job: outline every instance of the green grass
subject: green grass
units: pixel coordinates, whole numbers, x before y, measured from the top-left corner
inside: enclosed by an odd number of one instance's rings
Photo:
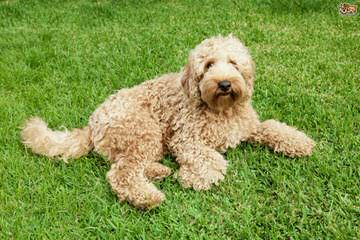
[[[360,239],[360,233],[360,47],[360,16],[339,16],[337,9],[339,1],[225,1],[221,2],[163,1],[44,1],[10,1],[0,1],[0,239],[261,239]],[[311,158],[291,159],[275,154],[263,147],[244,144],[225,154],[230,163],[226,180],[206,193],[183,189],[173,176],[156,184],[166,193],[167,199],[159,208],[146,212],[139,211],[126,204],[119,203],[104,178],[109,165],[100,155],[92,154],[68,165],[35,155],[23,148],[19,140],[19,127],[29,116],[36,115],[45,119],[51,127],[78,127],[86,125],[88,116],[106,97],[117,89],[132,86],[161,74],[179,70],[185,63],[189,50],[206,37],[234,32],[249,47],[257,65],[257,77],[253,102],[262,119],[275,118],[301,128],[316,140],[317,146]],[[176,171],[178,166],[168,157],[164,162]]]

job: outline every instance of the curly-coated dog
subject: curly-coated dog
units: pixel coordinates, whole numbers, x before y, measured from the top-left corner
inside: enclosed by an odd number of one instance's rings
[[[254,86],[255,66],[247,49],[236,37],[231,35],[227,37],[214,37],[205,40],[191,51],[186,66],[178,73],[167,74],[129,89],[122,89],[102,103],[91,116],[87,127],[70,131],[52,131],[40,118],[31,118],[26,122],[22,131],[22,139],[24,144],[36,153],[65,160],[82,156],[93,149],[110,160],[111,168],[107,175],[108,180],[113,190],[121,201],[126,201],[139,208],[149,209],[159,205],[165,198],[164,194],[150,181],[164,178],[170,174],[171,170],[159,162],[167,152],[174,156],[180,167],[178,177],[181,184],[185,187],[191,187],[197,190],[205,190],[224,179],[227,163],[222,154],[229,148],[233,148],[245,141],[264,144],[276,151],[291,157],[310,156],[315,142],[296,129],[274,120],[260,121],[250,102]]]

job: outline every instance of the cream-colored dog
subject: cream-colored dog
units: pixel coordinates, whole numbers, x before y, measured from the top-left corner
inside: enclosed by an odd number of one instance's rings
[[[102,103],[91,116],[87,127],[70,131],[52,131],[40,118],[32,118],[27,121],[22,131],[22,139],[24,144],[36,153],[65,160],[82,156],[93,149],[110,160],[111,168],[107,175],[110,185],[121,201],[127,201],[137,207],[148,209],[159,205],[165,198],[164,194],[156,188],[151,181],[164,178],[170,174],[172,170],[158,162],[169,152],[181,166],[178,175],[180,183],[185,187],[192,187],[196,190],[205,190],[224,179],[227,163],[222,154],[229,148],[233,148],[242,142],[247,141],[264,144],[279,152],[291,157],[299,157],[311,154],[314,144],[313,140],[294,128],[274,120],[260,122],[256,113],[251,104],[251,98],[253,91],[255,67],[247,49],[236,37],[214,37],[203,41],[191,52],[187,64],[181,72],[168,74],[129,89],[122,89]]]

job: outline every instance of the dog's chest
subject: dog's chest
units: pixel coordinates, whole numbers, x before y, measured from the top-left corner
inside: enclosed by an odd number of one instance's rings
[[[221,152],[225,152],[229,148],[233,148],[237,146],[240,142],[245,141],[248,137],[250,132],[247,128],[248,123],[244,122],[241,118],[220,118],[215,120],[206,122],[201,130],[200,136],[202,141],[207,145],[211,147],[216,149]]]

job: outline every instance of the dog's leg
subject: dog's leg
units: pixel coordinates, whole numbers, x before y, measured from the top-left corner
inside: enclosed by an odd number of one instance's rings
[[[127,201],[131,204],[138,208],[143,209],[150,209],[157,206],[165,199],[165,195],[155,187],[153,183],[150,182],[144,174],[145,166],[142,164],[136,162],[128,161],[124,165],[121,160],[112,165],[110,170],[107,175],[107,178],[113,190],[121,201]]]
[[[171,169],[157,162],[152,162],[146,167],[145,172],[145,176],[151,180],[160,180],[170,175],[171,173]]]
[[[275,120],[268,120],[261,123],[260,124],[256,132],[251,136],[250,141],[260,143],[268,146],[276,152],[280,152],[290,157],[299,157],[306,156],[310,155],[315,144],[313,140],[303,133],[294,128],[287,125],[279,122]]]
[[[180,164],[180,168],[178,176],[181,184],[185,187],[192,187],[196,190],[205,190],[210,189],[212,184],[217,184],[223,179],[226,172],[227,162],[222,155],[215,150],[208,147],[202,144],[187,144],[177,149],[175,154],[177,162]]]
[[[165,195],[154,186],[149,180],[147,175],[153,172],[150,170],[157,166],[156,162],[162,158],[163,154],[162,134],[160,129],[155,120],[152,119],[145,110],[141,109],[134,113],[127,113],[126,118],[116,120],[112,122],[112,126],[108,127],[107,134],[103,141],[107,141],[106,147],[104,151],[113,163],[110,170],[107,175],[108,180],[114,191],[121,201],[127,201],[131,204],[139,208],[145,209],[149,209],[158,205],[165,199]]]

